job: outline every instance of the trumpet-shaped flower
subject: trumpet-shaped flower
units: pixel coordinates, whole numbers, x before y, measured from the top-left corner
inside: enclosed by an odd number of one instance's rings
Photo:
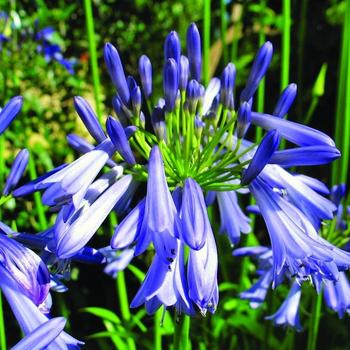
[[[299,312],[299,306],[301,294],[301,290],[300,285],[296,282],[294,282],[286,299],[276,313],[265,318],[269,320],[272,320],[275,325],[282,326],[288,326],[294,328],[298,331],[301,331],[302,328],[300,323]]]

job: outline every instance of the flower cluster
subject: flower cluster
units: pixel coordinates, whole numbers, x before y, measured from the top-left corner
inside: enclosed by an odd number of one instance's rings
[[[273,250],[267,247],[258,246],[234,249],[233,256],[247,256],[255,258],[258,262],[257,274],[259,275],[258,280],[247,290],[239,294],[241,299],[249,300],[251,308],[258,308],[264,301],[273,281],[274,287],[281,284],[286,280],[291,284],[291,289],[285,300],[275,314],[265,318],[273,321],[275,325],[292,327],[299,331],[302,329],[299,314],[299,306],[302,293],[301,287],[303,282],[308,281],[315,287],[318,293],[323,292],[325,304],[330,309],[338,313],[339,318],[343,317],[345,313],[350,313],[350,300],[349,295],[350,289],[350,285],[345,271],[340,271],[334,270],[335,278],[329,278],[333,275],[322,275],[318,270],[304,270],[304,274],[302,277],[298,274],[293,275],[287,270],[280,274],[278,280],[273,280],[274,261],[273,256]],[[336,246],[342,246],[349,240],[348,224],[349,216],[344,214],[342,201],[345,195],[345,184],[333,186],[330,193],[326,186],[319,182],[314,181],[315,187],[320,192],[330,195],[331,200],[336,207],[336,215],[331,223],[321,228],[318,233],[320,238],[323,236],[334,242],[335,246],[331,246],[333,251],[340,251]],[[256,213],[261,214],[261,211],[251,207]],[[310,178],[304,178],[309,182]],[[346,244],[344,249],[347,250]]]
[[[19,153],[14,165],[14,171],[5,187],[5,193],[17,197],[43,190],[42,202],[57,213],[55,224],[37,235],[14,232],[2,223],[2,245],[10,247],[9,254],[4,250],[0,265],[3,283],[2,287],[25,333],[40,332],[47,327],[47,317],[41,313],[40,308],[49,308],[47,301],[50,282],[62,288],[60,280],[67,272],[70,261],[107,262],[106,272],[114,275],[128,264],[132,258],[153,248],[154,254],[152,263],[140,288],[131,303],[131,307],[145,306],[148,313],[154,313],[160,306],[175,307],[178,313],[189,314],[214,312],[218,304],[218,254],[214,232],[206,207],[217,203],[220,215],[220,232],[226,233],[231,246],[239,244],[241,233],[250,233],[250,222],[240,206],[240,196],[251,193],[268,228],[272,249],[260,248],[264,273],[256,286],[246,293],[256,305],[262,302],[271,283],[276,287],[286,275],[295,280],[284,308],[300,300],[300,284],[312,276],[325,283],[340,283],[342,274],[350,265],[350,254],[336,247],[317,233],[322,221],[332,219],[337,206],[324,196],[328,192],[318,180],[287,171],[293,166],[326,164],[341,156],[331,138],[319,131],[284,119],[296,96],[296,84],[290,84],[282,93],[273,112],[269,114],[254,112],[254,95],[272,59],[273,48],[270,42],[265,43],[257,53],[246,85],[237,97],[235,89],[236,68],[232,62],[227,65],[220,78],[213,78],[206,87],[202,84],[201,39],[196,24],[190,24],[187,33],[187,54],[182,54],[180,41],[176,32],[169,33],[164,43],[163,98],[154,97],[151,60],[143,54],[139,61],[139,83],[133,76],[126,76],[117,50],[110,42],[105,45],[104,56],[108,71],[116,90],[112,103],[117,117],[109,116],[104,129],[88,102],[80,96],[74,99],[75,110],[96,142],[92,144],[74,134],[67,135],[68,143],[82,155],[70,164],[63,164],[34,180],[14,190],[28,157],[26,152]],[[121,219],[111,239],[110,246],[97,251],[86,246],[111,212],[115,212]],[[254,124],[267,132],[259,143],[248,139],[247,135]],[[61,333],[54,341],[78,346],[79,342]],[[278,150],[282,138],[294,144],[293,148]],[[36,323],[28,322],[29,317],[16,314],[21,307],[31,314]],[[4,129],[13,117],[4,107]],[[23,267],[16,259],[17,254],[32,262]],[[40,258],[28,248],[32,248],[40,253]]]
[[[116,92],[112,102],[117,118],[108,117],[105,132],[87,101],[80,97],[75,98],[76,111],[97,143],[95,147],[76,135],[68,135],[68,142],[84,155],[72,163],[58,168],[14,192],[15,196],[27,194],[36,190],[44,190],[43,202],[59,211],[53,231],[53,243],[50,249],[59,259],[68,259],[80,252],[112,210],[125,216],[116,228],[110,246],[116,250],[131,249],[136,256],[143,253],[152,243],[156,255],[140,289],[131,304],[133,308],[144,303],[151,314],[162,305],[175,306],[178,311],[193,314],[197,306],[201,313],[214,312],[218,302],[217,268],[218,258],[214,235],[206,208],[217,199],[221,220],[221,231],[227,233],[231,244],[238,244],[241,234],[250,232],[249,221],[239,206],[238,195],[248,191],[252,193],[267,225],[271,240],[273,252],[271,277],[275,284],[285,270],[302,281],[305,275],[318,274],[327,280],[336,281],[340,272],[350,266],[350,255],[317,236],[317,230],[322,220],[332,218],[336,207],[317,190],[317,180],[290,173],[285,168],[303,165],[315,165],[329,163],[340,155],[332,140],[320,131],[284,119],[296,95],[296,85],[291,83],[282,93],[271,115],[254,112],[253,97],[270,63],[273,49],[269,41],[258,50],[246,85],[236,102],[234,94],[236,71],[234,64],[230,62],[223,71],[220,79],[214,77],[205,88],[201,81],[201,40],[196,24],[191,24],[187,32],[187,56],[182,54],[180,41],[176,32],[170,32],[164,43],[163,97],[156,100],[153,94],[151,61],[144,54],[139,61],[140,86],[132,75],[126,78],[118,50],[108,42],[104,50],[105,61]],[[268,131],[258,144],[248,140],[245,135],[252,124]],[[134,208],[130,208],[135,193],[142,190],[143,182],[147,182],[146,195]],[[281,138],[285,138],[298,147],[278,151]],[[105,165],[111,169],[96,179]]]

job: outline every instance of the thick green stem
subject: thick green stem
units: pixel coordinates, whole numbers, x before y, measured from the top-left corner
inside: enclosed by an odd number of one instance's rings
[[[0,350],[5,350],[7,349],[6,340],[6,334],[3,313],[2,294],[0,289]]]
[[[344,122],[342,128],[343,128],[342,143],[341,173],[340,180],[341,183],[347,183],[349,161],[349,157],[350,151],[349,152],[350,142],[350,100],[349,96],[350,92],[350,61],[349,63],[350,55],[350,45],[348,41],[346,50],[346,54],[347,58],[346,63],[347,65],[345,71],[346,71],[345,80],[346,81],[345,85],[344,98],[343,102],[344,106]],[[350,0],[346,0],[346,20],[347,40],[350,40]]]
[[[283,0],[282,5],[282,16],[283,20],[282,39],[281,65],[280,80],[280,86],[281,92],[288,85],[289,81],[290,54],[290,39],[291,17],[291,0]],[[281,148],[284,149],[285,147],[285,140],[283,139],[281,143]]]
[[[282,91],[288,84],[289,82],[290,53],[290,40],[291,18],[291,0],[283,0],[282,7],[283,28],[282,35],[282,41],[281,64],[281,72],[280,87]]]
[[[226,37],[227,33],[227,21],[226,4],[226,0],[221,0],[220,4],[221,24],[221,38],[223,53],[224,64],[227,64],[228,62],[228,50]]]
[[[189,349],[189,339],[190,321],[190,317],[186,315],[181,315],[179,321],[175,323],[174,342],[174,350],[185,350]]]
[[[203,48],[203,72],[204,78],[203,76],[204,84],[207,85],[208,84],[210,77],[209,67],[210,45],[210,38],[211,16],[211,0],[204,0],[204,33],[203,37],[204,41]]]
[[[122,320],[126,323],[130,323],[130,322],[132,316],[130,312],[129,305],[127,290],[124,271],[119,271],[117,277],[116,282],[116,286],[118,297],[120,309]],[[117,219],[116,214],[112,211],[109,221],[112,232],[114,228],[117,223]],[[128,349],[132,350],[136,350],[136,346],[133,337],[128,337],[127,341]]]
[[[100,82],[98,68],[98,61],[97,56],[96,41],[94,29],[94,20],[93,16],[91,0],[84,0],[84,4],[86,20],[86,28],[87,32],[89,49],[91,70],[92,72],[93,85],[96,108],[96,112],[100,122],[101,122],[102,118],[100,102],[100,93],[101,89],[100,86]]]
[[[154,344],[153,349],[156,350],[162,350],[162,331],[161,326],[163,314],[163,311],[161,307],[155,314],[154,317]]]
[[[313,303],[313,308],[311,317],[311,321],[309,329],[307,350],[316,350],[317,340],[319,328],[320,319],[321,315],[322,301],[322,292],[320,292],[314,300]]]

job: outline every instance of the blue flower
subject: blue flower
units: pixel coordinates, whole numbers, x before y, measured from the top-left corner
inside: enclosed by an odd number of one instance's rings
[[[165,62],[170,58],[174,59],[178,66],[180,65],[181,47],[180,40],[176,31],[171,31],[166,38],[164,44],[164,54]]]
[[[255,153],[243,175],[241,182],[242,185],[246,185],[250,183],[254,178],[256,178],[270,160],[273,154],[277,149],[280,142],[280,138],[279,133],[275,130],[270,130],[264,137],[258,147]]]
[[[270,164],[277,164],[283,167],[305,166],[326,164],[331,162],[339,158],[341,154],[337,148],[324,145],[317,145],[315,146],[308,146],[277,151],[272,155],[269,161]]]
[[[267,247],[259,246],[257,247],[247,247],[235,249],[233,252],[233,256],[251,256],[255,257],[258,261],[259,265],[257,272],[260,277],[249,289],[244,291],[240,293],[239,298],[249,300],[251,308],[256,308],[260,307],[265,300],[269,288],[270,288],[273,278],[273,272],[272,265],[273,261],[272,256],[272,251]]]
[[[175,106],[175,102],[177,97],[179,84],[178,71],[178,65],[174,59],[170,58],[165,63],[163,75],[163,86],[165,102],[166,111],[169,112],[173,110]]]
[[[143,92],[147,100],[151,97],[152,93],[152,67],[151,62],[147,56],[146,55],[142,55],[139,60],[139,73],[140,75]]]
[[[246,234],[250,232],[251,230],[249,223],[249,218],[245,216],[240,207],[238,201],[237,195],[234,191],[216,192],[220,213],[220,232],[226,232],[229,238],[231,243],[235,245],[239,242],[241,232]]]
[[[84,196],[87,189],[99,172],[116,150],[114,145],[108,138],[91,151],[85,154],[72,163],[49,176],[43,179],[34,186],[36,190],[46,189],[43,195],[43,202],[48,205],[53,206],[64,204],[68,200],[72,199],[76,207]]]
[[[5,196],[9,194],[12,190],[12,189],[16,187],[27,166],[29,158],[29,153],[27,149],[22,149],[17,155],[12,165],[9,176],[7,178],[3,191],[3,193]]]
[[[18,97],[13,97],[4,107],[0,112],[0,135],[4,132],[21,110],[23,102],[23,98],[20,96],[16,96]]]
[[[189,27],[187,31],[187,51],[189,63],[190,68],[191,78],[200,81],[201,79],[202,60],[201,45],[201,41],[199,32],[197,27],[193,22]]]
[[[107,43],[104,48],[104,57],[107,67],[109,73],[111,78],[124,105],[128,106],[130,98],[130,94],[123,68],[118,51],[111,43]]]
[[[39,327],[47,322],[48,318],[43,314],[38,306],[34,304],[32,300],[27,297],[18,287],[16,283],[8,272],[0,265],[0,287],[8,302],[24,334],[29,335]],[[61,332],[50,344],[47,348],[50,349],[64,348],[79,349],[84,343],[75,339],[65,332]]]
[[[218,262],[217,250],[215,240],[212,231],[208,230],[204,246],[199,250],[190,249],[188,260],[187,276],[189,288],[189,297],[198,307],[203,316],[208,310],[213,313],[215,312],[219,297],[218,292],[217,276]]]
[[[37,305],[41,304],[47,296],[49,289],[49,285],[50,279],[48,269],[38,255],[37,255],[32,251],[21,244],[3,234],[0,233],[0,267],[6,270],[16,282],[22,293],[32,300]]]
[[[117,150],[124,159],[126,161],[130,164],[136,164],[136,162],[128,141],[125,131],[120,122],[115,119],[111,117],[108,117],[106,125],[108,134],[110,137]]]
[[[340,272],[338,281],[324,281],[324,299],[327,306],[334,311],[338,313],[339,318],[343,318],[345,313],[350,314],[350,285],[347,277],[345,272]]]
[[[296,282],[294,282],[285,300],[275,314],[274,314],[265,318],[273,321],[274,325],[287,327],[288,326],[294,328],[298,331],[301,331],[302,327],[301,326],[299,316],[299,306],[301,294],[301,289],[300,285]]]
[[[253,96],[260,82],[264,76],[272,58],[273,50],[272,44],[270,42],[266,42],[259,50],[254,61],[246,86],[241,93],[240,98],[241,102],[248,102]]]
[[[188,178],[185,180],[182,198],[182,202],[180,215],[181,219],[181,224],[180,235],[183,241],[191,248],[195,250],[200,250],[205,244],[208,232],[211,232],[211,227],[208,216],[203,194],[202,190],[195,180]]]
[[[109,187],[109,181],[106,183],[104,182],[101,189],[96,188],[88,190],[86,194],[85,201],[74,211],[69,204],[62,208],[56,220],[55,227],[56,251],[57,256],[61,258],[69,258],[76,254],[91,238],[127,189],[132,179],[131,175],[126,175]],[[106,185],[107,189],[105,190]]]
[[[229,63],[225,68],[221,76],[221,88],[220,93],[221,103],[227,108],[229,108],[231,104],[231,99],[233,99],[233,91],[235,82],[236,74],[236,69],[233,63]]]
[[[267,183],[258,177],[250,184],[250,189],[256,200],[267,227],[271,241],[273,253],[274,285],[279,277],[286,267],[291,273],[301,279],[305,276],[315,273],[319,273],[324,279],[337,280],[339,275],[339,271],[349,268],[350,264],[350,254],[337,248],[320,237],[313,226],[302,212],[295,206],[280,195]]]
[[[134,248],[127,248],[121,251],[115,250],[110,247],[106,247],[99,250],[106,258],[107,262],[104,272],[114,278],[116,278],[119,272],[124,270],[130,263],[134,256]]]
[[[267,114],[252,112],[251,117],[252,123],[263,128],[267,130],[271,130],[276,129],[282,137],[291,142],[299,146],[310,146],[323,145],[328,146],[335,147],[334,141],[330,137],[323,133],[317,130],[304,125],[287,120],[279,118],[279,117]]]
[[[289,84],[283,91],[278,101],[272,114],[277,117],[282,118],[287,114],[290,108],[293,103],[296,96],[297,91],[297,87],[296,84]]]
[[[142,224],[141,229],[140,238],[145,244],[140,245],[140,249],[137,249],[137,254],[144,250],[148,245],[148,239],[151,238],[158,256],[163,259],[165,263],[171,262],[176,255],[177,246],[176,237],[178,230],[178,216],[176,208],[169,190],[167,184],[164,170],[162,157],[158,146],[154,146],[151,151],[149,159],[147,187],[147,193]]]
[[[179,314],[183,312],[190,315],[194,315],[194,311],[190,298],[189,300],[188,289],[184,267],[184,256],[183,245],[178,240],[177,242],[178,247],[176,249],[177,253],[170,265],[166,265],[160,257],[156,254],[141,287],[131,303],[131,307],[137,307],[144,303],[149,314],[153,314],[162,304],[167,307],[174,306]]]
[[[105,140],[106,136],[100,124],[96,115],[92,109],[89,103],[83,98],[77,95],[74,99],[74,106],[76,111],[91,135],[97,142],[101,142]]]
[[[62,317],[57,317],[49,320],[39,326],[19,342],[15,346],[10,349],[15,350],[24,350],[28,349],[35,350],[45,349],[60,335],[64,328],[66,324],[66,320]]]

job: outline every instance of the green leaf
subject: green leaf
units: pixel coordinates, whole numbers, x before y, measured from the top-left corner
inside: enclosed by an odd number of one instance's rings
[[[86,312],[98,317],[104,320],[107,320],[117,325],[119,325],[121,324],[121,320],[120,319],[116,314],[111,311],[110,310],[98,307],[88,307],[81,309],[82,312]]]
[[[140,282],[143,282],[145,275],[145,273],[140,270],[140,269],[135,266],[131,264],[130,265],[129,263],[128,268],[135,276]]]

